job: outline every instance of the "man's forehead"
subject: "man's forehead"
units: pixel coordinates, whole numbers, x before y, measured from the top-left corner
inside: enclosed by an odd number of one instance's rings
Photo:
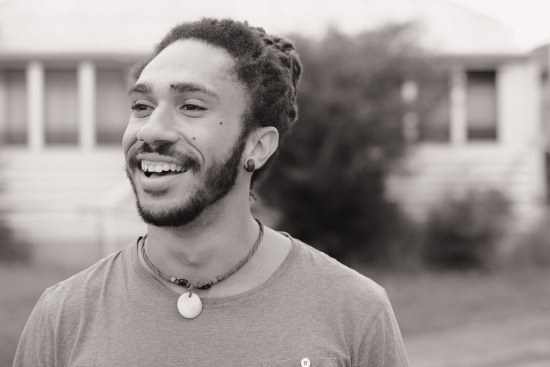
[[[186,39],[176,41],[165,48],[144,67],[140,74],[136,84],[145,84],[152,90],[152,86],[165,88],[169,88],[175,91],[190,90],[186,84],[193,84],[197,85],[212,84],[219,80],[240,84],[235,69],[236,62],[230,54],[222,48],[208,43],[193,39]]]
[[[143,71],[156,68],[167,68],[171,70],[176,70],[186,68],[195,68],[205,72],[218,73],[222,76],[232,73],[236,63],[233,57],[224,49],[206,42],[201,41],[194,39],[182,39],[174,42],[164,49],[147,64]]]

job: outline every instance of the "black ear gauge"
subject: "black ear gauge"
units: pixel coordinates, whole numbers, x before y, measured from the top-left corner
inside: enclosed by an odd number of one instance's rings
[[[247,172],[253,172],[255,169],[255,161],[252,159],[248,159],[244,167]]]

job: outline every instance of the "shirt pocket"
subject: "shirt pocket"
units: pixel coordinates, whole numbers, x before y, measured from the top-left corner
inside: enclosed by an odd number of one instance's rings
[[[300,358],[281,360],[263,362],[262,367],[337,367],[336,360],[332,358],[305,358]]]

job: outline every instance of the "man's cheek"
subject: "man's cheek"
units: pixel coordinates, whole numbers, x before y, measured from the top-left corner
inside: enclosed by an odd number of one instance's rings
[[[133,145],[137,140],[137,131],[132,131],[135,130],[128,127],[125,132],[122,139],[122,145],[125,157],[128,158],[131,153],[131,150]]]

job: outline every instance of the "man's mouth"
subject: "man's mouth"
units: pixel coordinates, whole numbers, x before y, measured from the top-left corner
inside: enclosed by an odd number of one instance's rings
[[[187,171],[189,169],[177,164],[172,163],[160,162],[141,160],[141,169],[144,173],[146,177],[160,177],[168,175],[175,175],[180,174]]]

